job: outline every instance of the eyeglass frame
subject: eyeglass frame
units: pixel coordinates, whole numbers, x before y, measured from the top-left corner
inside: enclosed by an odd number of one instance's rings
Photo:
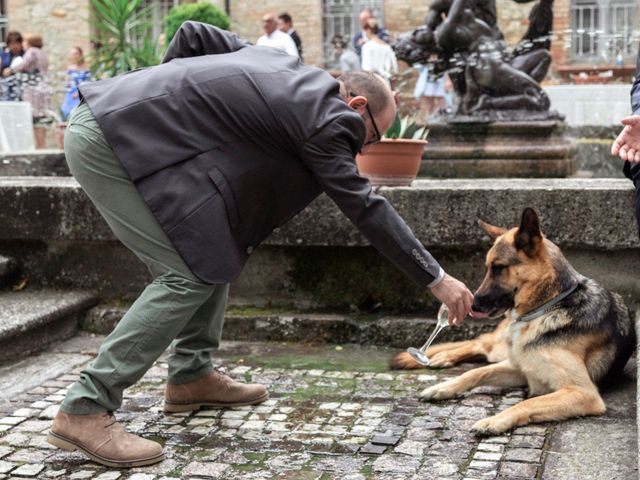
[[[373,140],[368,141],[364,143],[364,146],[371,145],[378,143],[383,139],[380,133],[369,106],[368,101],[365,105],[366,110],[368,115],[370,119],[375,132],[377,138]],[[351,92],[348,94],[352,97],[360,96],[353,92]]]

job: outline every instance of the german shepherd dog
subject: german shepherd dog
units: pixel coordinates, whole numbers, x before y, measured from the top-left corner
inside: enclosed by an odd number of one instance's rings
[[[535,422],[555,421],[578,416],[603,414],[606,408],[596,385],[601,385],[621,373],[635,346],[635,332],[630,314],[621,297],[575,271],[562,254],[559,248],[541,233],[538,215],[528,207],[523,213],[520,226],[509,230],[480,222],[480,226],[495,240],[486,257],[486,274],[474,297],[472,316],[506,317],[492,333],[482,335],[473,340],[436,345],[427,351],[432,367],[449,367],[471,357],[483,356],[493,364],[471,370],[453,379],[426,388],[419,395],[424,401],[449,399],[463,392],[482,385],[505,387],[528,386],[530,398],[491,417],[478,421],[471,429],[478,435],[500,434],[513,428]],[[405,369],[422,367],[406,352],[397,355],[392,362],[392,368]]]

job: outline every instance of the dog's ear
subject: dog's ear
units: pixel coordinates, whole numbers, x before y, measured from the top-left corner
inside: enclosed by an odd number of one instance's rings
[[[497,238],[503,234],[507,231],[505,228],[494,226],[485,222],[481,220],[477,220],[479,225],[489,236],[495,240]]]
[[[526,208],[523,212],[521,222],[515,236],[515,246],[518,250],[522,250],[530,257],[535,257],[539,247],[542,243],[542,235],[539,224],[539,219],[535,211],[530,208]]]

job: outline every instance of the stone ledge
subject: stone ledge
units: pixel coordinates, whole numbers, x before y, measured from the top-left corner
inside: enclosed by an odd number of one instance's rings
[[[27,290],[19,292],[0,292],[0,344],[0,361],[18,358],[22,356],[39,350],[53,342],[67,338],[74,334],[84,311],[97,303],[97,297],[91,293],[79,291],[61,291],[53,290],[31,291]]]
[[[402,316],[374,316],[360,317],[346,314],[306,313],[295,312],[274,314],[270,313],[241,314],[229,312],[224,317],[224,341],[295,341],[340,344],[381,345],[403,349],[412,346],[418,347],[423,344],[435,326],[436,321],[434,317]],[[108,334],[126,312],[126,308],[116,308],[100,305],[91,309],[87,314],[82,324],[83,329],[93,333]],[[444,330],[437,339],[438,342],[465,340],[493,330],[498,322],[494,320],[475,320],[467,319],[461,326]]]
[[[67,166],[63,150],[55,149],[43,149],[45,150],[24,151],[0,153],[0,176],[69,176],[71,175]]]
[[[581,247],[601,250],[640,249],[633,210],[633,186],[626,179],[486,179],[481,180],[416,180],[412,187],[380,188],[379,193],[389,199],[426,247],[463,248],[485,246],[488,241],[477,226],[478,218],[504,227],[518,224],[523,207],[533,207],[539,212],[545,234],[563,247]],[[115,240],[109,229],[73,178],[53,177],[0,177],[0,240],[99,241]],[[264,242],[273,246],[362,246],[368,244],[329,198],[323,195]]]

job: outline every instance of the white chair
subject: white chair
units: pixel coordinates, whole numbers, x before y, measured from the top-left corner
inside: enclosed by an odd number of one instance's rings
[[[28,102],[0,102],[0,151],[4,152],[34,150],[35,144],[33,133],[31,106]]]

